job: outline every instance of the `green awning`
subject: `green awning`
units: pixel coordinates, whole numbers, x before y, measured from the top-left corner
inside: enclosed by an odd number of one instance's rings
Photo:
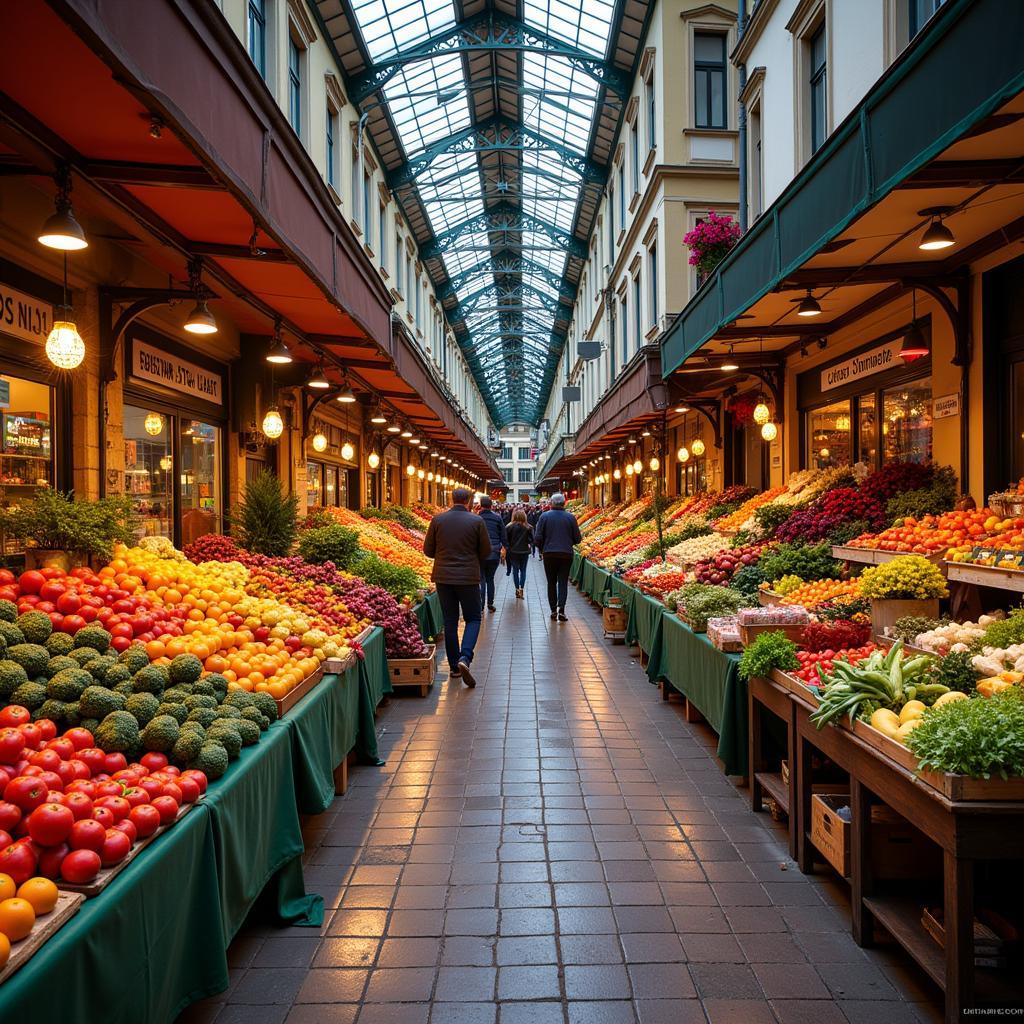
[[[993,0],[949,0],[919,37],[897,60],[765,214],[749,230],[677,318],[663,339],[662,372],[668,377],[722,328],[731,323],[845,230],[859,216],[1024,88],[1024,61],[1020,43],[1024,36],[1024,4]]]

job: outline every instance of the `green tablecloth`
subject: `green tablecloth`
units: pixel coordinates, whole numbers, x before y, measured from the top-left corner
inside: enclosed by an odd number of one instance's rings
[[[102,1021],[106,1024],[137,1024],[142,1021],[170,1022],[191,1002],[225,989],[229,982],[226,952],[227,941],[219,914],[218,878],[210,809],[202,803],[121,872],[100,897],[87,900],[79,912],[30,961],[0,987],[0,1021]]]
[[[570,570],[570,581],[575,585],[580,586],[582,579],[582,571],[584,560],[579,550],[574,550]]]
[[[423,639],[427,642],[433,642],[443,629],[443,619],[439,599],[435,591],[428,594],[423,601],[413,607],[413,611],[417,618]]]
[[[722,652],[712,645],[704,634],[696,634],[675,615],[664,614],[660,650],[655,669],[655,655],[651,656],[649,672],[653,681],[662,680],[686,697],[701,713],[719,736],[717,755],[724,762],[726,775],[746,775],[747,769],[748,713],[747,686],[738,676],[739,656]]]
[[[582,564],[580,578],[579,589],[583,595],[589,597],[593,587],[593,577],[595,566],[589,559],[585,559]]]
[[[612,575],[609,582],[609,591],[610,595],[620,598],[627,615],[627,620],[632,611],[633,605],[638,594],[637,590],[618,576]]]
[[[666,609],[662,602],[639,591],[634,591],[634,597],[627,622],[625,642],[630,645],[636,644],[652,658],[652,665],[659,656],[662,628],[662,622]]]
[[[601,603],[604,595],[608,589],[612,578],[612,574],[605,570],[593,564],[590,584],[590,588],[586,593],[588,597],[592,598],[596,602]]]

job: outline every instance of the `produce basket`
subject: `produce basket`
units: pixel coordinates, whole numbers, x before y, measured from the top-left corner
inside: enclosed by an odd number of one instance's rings
[[[992,493],[988,500],[988,505],[994,514],[1002,518],[1016,518],[1024,516],[1024,494],[1013,492]]]
[[[763,589],[758,591],[758,595],[759,603],[763,606],[768,606],[780,604],[784,595],[768,590]]]
[[[806,624],[767,624],[738,625],[740,637],[743,647],[748,647],[760,634],[768,632],[781,632],[789,639],[795,642],[799,641],[800,636]]]
[[[283,717],[322,680],[325,670],[322,663],[319,668],[309,675],[301,682],[281,698],[275,698],[278,710],[278,718]]]
[[[425,697],[434,681],[436,669],[436,644],[427,644],[428,653],[422,657],[398,659],[388,659],[388,668],[392,686],[396,689],[418,689],[421,696]]]

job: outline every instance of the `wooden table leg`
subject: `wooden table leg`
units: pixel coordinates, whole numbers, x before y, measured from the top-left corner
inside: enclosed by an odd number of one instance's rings
[[[348,787],[348,763],[349,759],[347,755],[334,771],[333,775],[336,795],[344,795]]]
[[[796,809],[798,817],[797,824],[797,861],[800,869],[805,875],[814,871],[814,851],[808,834],[811,818],[811,803],[813,776],[812,762],[813,750],[811,746],[798,732],[795,738],[796,746],[794,760],[797,767],[797,794]],[[792,773],[793,764],[789,767]]]
[[[852,813],[852,821],[850,841],[851,871],[851,900],[852,934],[858,945],[867,946],[873,943],[873,917],[865,907],[863,899],[873,893],[870,856],[871,816],[871,794],[856,778],[851,776],[850,806]]]
[[[788,716],[786,720],[787,746],[787,758],[789,766],[788,788],[790,813],[788,819],[789,843],[789,853],[791,858],[797,860],[797,828],[799,817],[799,796],[797,790],[797,779],[799,772],[799,766],[796,762],[795,751],[796,728],[795,723],[795,703],[790,699],[788,709]]]
[[[944,852],[944,913],[946,966],[945,1019],[949,1024],[960,1021],[962,1009],[974,1007],[974,884],[973,861],[961,859],[948,850]]]
[[[762,788],[756,777],[757,772],[762,771],[762,721],[759,704],[754,698],[751,689],[748,685],[748,768],[750,775],[750,788],[751,810],[759,814],[763,808],[763,797]],[[794,808],[791,801],[790,807]]]

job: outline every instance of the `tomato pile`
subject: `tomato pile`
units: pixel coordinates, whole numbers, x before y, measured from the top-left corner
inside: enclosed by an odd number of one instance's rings
[[[801,666],[791,674],[808,685],[818,685],[820,681],[818,666],[825,674],[830,674],[835,661],[842,660],[854,665],[868,656],[877,648],[873,641],[862,646],[851,649],[834,650],[830,648],[819,652],[799,650],[795,653]]]
[[[138,762],[129,765],[123,753],[105,753],[94,745],[93,735],[84,728],[71,728],[58,737],[56,725],[45,717],[32,722],[29,710],[14,704],[0,710],[0,871],[20,886],[35,875],[77,884],[92,882],[103,868],[115,866],[125,859],[136,842],[175,822],[182,805],[196,801],[206,789],[207,777],[198,770],[179,771],[162,753],[148,752]]]

